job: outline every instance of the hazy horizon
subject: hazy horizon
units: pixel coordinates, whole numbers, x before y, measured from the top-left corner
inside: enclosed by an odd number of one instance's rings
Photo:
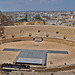
[[[75,11],[75,0],[0,0],[0,10],[3,11]]]

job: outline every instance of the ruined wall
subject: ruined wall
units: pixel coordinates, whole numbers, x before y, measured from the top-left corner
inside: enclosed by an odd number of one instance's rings
[[[69,65],[63,65],[50,67],[44,68],[46,67],[36,67],[38,68],[34,67],[31,67],[31,70],[35,70],[37,72],[56,72],[63,71],[61,72],[71,70],[75,69],[75,64],[71,64]]]
[[[10,26],[12,27],[9,26],[5,27],[4,31],[5,31],[6,38],[10,38],[15,37],[13,38],[22,37],[41,37],[54,38],[63,39],[68,40],[75,41],[75,28],[70,27],[72,28],[68,27],[56,26],[49,26],[45,25],[47,26],[43,25],[41,26]]]
[[[4,27],[2,26],[0,26],[0,37],[2,37],[4,33]]]
[[[13,26],[14,24],[14,20],[12,16],[11,15],[7,16],[3,15],[0,10],[0,26]]]

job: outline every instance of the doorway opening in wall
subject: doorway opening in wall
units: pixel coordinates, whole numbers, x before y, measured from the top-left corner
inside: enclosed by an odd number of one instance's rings
[[[43,41],[43,38],[40,39]]]
[[[13,38],[16,36],[12,35],[12,39]]]
[[[37,31],[40,32],[40,30]]]
[[[48,33],[47,35],[46,33],[46,37],[49,37]]]
[[[2,36],[2,39],[5,39],[6,37],[7,36]]]
[[[64,36],[64,39],[68,38],[66,37],[68,36]]]
[[[57,34],[59,34],[58,30],[56,33]]]
[[[31,35],[33,34],[29,33],[29,37],[33,36]]]
[[[35,40],[35,38],[32,39]]]

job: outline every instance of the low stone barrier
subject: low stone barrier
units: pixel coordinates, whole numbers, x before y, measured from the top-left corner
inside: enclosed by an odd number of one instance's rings
[[[2,41],[2,43],[14,42],[21,41],[29,41],[33,39],[29,37],[20,37],[18,38],[12,38],[0,40]]]
[[[68,40],[64,39],[52,38],[44,38],[43,37],[44,41],[53,42],[65,44],[72,46],[75,46],[75,41]]]
[[[31,68],[37,72],[52,72],[65,71],[75,69],[75,64],[72,64],[68,65],[63,65],[51,67],[44,68],[46,67],[38,68],[40,67],[37,68],[33,68],[35,69]]]
[[[19,38],[14,38],[4,39],[0,40],[0,44],[5,43],[11,42],[24,41],[32,41],[33,39],[33,38],[37,39],[41,39],[45,41],[52,42],[60,43],[65,44],[72,46],[75,46],[75,41],[63,39],[55,38],[49,38],[43,37],[45,38],[41,37],[18,37]]]

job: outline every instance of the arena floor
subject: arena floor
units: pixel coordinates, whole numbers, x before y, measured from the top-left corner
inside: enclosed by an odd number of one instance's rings
[[[68,51],[69,54],[60,54],[48,53],[47,56],[47,66],[46,64],[47,67],[52,66],[60,65],[64,65],[64,63],[69,64],[74,64],[75,62],[75,47],[63,44],[52,42],[45,41],[41,42],[29,41],[18,41],[20,42],[16,42],[4,43],[0,45],[0,52],[1,50],[0,55],[0,63],[13,63],[13,62],[20,52],[16,52],[6,51],[1,51],[5,48],[9,48],[18,49],[24,49],[39,50],[46,50],[61,51]]]

